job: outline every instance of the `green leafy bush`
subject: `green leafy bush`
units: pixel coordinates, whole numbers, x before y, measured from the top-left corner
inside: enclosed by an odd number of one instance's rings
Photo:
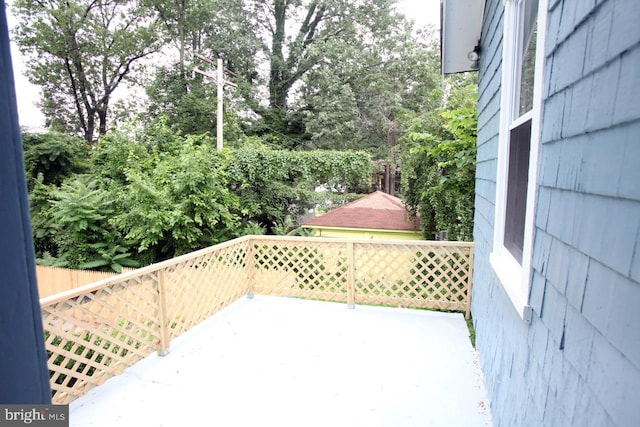
[[[467,105],[440,113],[441,122],[439,126],[434,126],[431,132],[411,132],[403,143],[403,161],[402,176],[406,202],[413,214],[420,213],[422,230],[425,238],[432,239],[440,231],[446,230],[450,240],[473,240],[473,222],[475,179],[477,111],[474,104],[477,87],[471,87],[466,89],[473,95]]]

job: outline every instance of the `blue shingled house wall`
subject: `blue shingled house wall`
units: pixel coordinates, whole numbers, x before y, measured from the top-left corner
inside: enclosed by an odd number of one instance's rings
[[[476,245],[472,305],[478,350],[497,426],[575,426],[640,425],[640,0],[548,0],[543,79],[539,153],[528,301],[529,319],[517,312],[490,259],[494,244],[498,158],[500,133],[505,4],[512,0],[486,0],[480,45],[478,146],[474,237]]]

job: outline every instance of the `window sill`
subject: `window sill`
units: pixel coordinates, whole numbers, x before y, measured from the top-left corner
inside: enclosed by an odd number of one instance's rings
[[[490,263],[513,305],[521,319],[530,325],[532,311],[530,305],[528,304],[529,290],[528,276],[522,267],[503,246],[490,254]]]

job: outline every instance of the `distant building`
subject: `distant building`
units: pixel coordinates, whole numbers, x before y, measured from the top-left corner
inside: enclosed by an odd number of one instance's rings
[[[402,201],[398,198],[380,191],[378,191],[302,223],[304,229],[313,230],[316,236],[323,237],[366,238],[405,240],[422,240],[419,218],[411,219]]]

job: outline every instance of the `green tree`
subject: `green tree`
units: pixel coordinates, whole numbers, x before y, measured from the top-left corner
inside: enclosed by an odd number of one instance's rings
[[[208,133],[212,135],[216,134],[217,119],[216,114],[216,86],[214,82],[206,81],[199,75],[192,76],[183,74],[179,68],[159,67],[156,72],[154,80],[146,87],[149,103],[147,118],[147,125],[160,120],[176,131],[184,135],[194,135]],[[237,114],[229,106],[229,102],[225,98],[224,121],[224,147],[237,146],[246,138]]]
[[[154,12],[136,0],[111,1],[105,0],[17,0],[14,5],[18,23],[14,37],[26,59],[29,80],[43,89],[41,105],[48,125],[54,129],[82,136],[89,143],[93,143],[96,132],[103,136],[107,131],[110,104],[114,91],[134,72],[139,61],[160,49],[163,45],[162,32]]]
[[[311,137],[310,146],[328,148],[350,147],[369,150],[378,157],[385,158],[392,153],[403,130],[400,118],[406,111],[417,112],[433,111],[441,105],[441,93],[436,42],[432,33],[413,33],[410,25],[402,19],[396,17],[395,24],[379,34],[372,34],[343,48],[330,50],[335,56],[310,72],[306,78],[307,84],[302,100],[307,118],[306,125]],[[342,64],[338,68],[333,64]]]
[[[231,172],[235,180],[234,185],[241,201],[243,214],[249,219],[258,223],[271,231],[280,224],[287,223],[286,217],[296,218],[321,201],[327,195],[318,193],[314,190],[320,186],[330,189],[365,186],[371,175],[371,158],[367,152],[309,151],[274,150],[266,147],[257,146],[235,150]]]
[[[45,185],[52,184],[58,186],[67,178],[74,174],[86,172],[88,165],[87,161],[89,153],[87,145],[81,139],[56,132],[49,132],[44,134],[23,133],[22,138],[24,150],[24,156],[27,180],[30,189],[34,187],[36,180]]]
[[[169,140],[172,131],[166,129],[156,130],[156,134],[164,132],[165,141],[147,145],[149,151],[140,152],[130,149],[124,171],[125,183],[118,191],[119,207],[112,217],[112,222],[127,240],[132,241],[141,258],[150,262],[169,258],[227,240],[241,234],[242,226],[237,195],[231,190],[230,160],[228,152],[217,153],[209,136],[183,136],[173,133],[173,140]],[[146,144],[141,141],[129,145]]]
[[[52,199],[54,194],[58,188],[52,184],[46,185],[36,180],[33,184],[29,191],[30,212],[35,254],[38,259],[46,257],[51,261],[47,265],[57,264],[58,244],[55,240],[58,232],[59,227],[53,217]]]
[[[294,218],[320,201],[315,189],[319,184],[331,189],[365,186],[370,176],[371,157],[365,152],[311,151],[307,152],[268,149],[255,140],[248,140],[242,149],[226,149],[219,153],[208,134],[184,136],[159,119],[136,134],[112,132],[102,137],[88,154],[86,173],[66,176],[59,187],[36,179],[30,193],[37,256],[57,265],[78,268],[96,268],[118,270],[123,266],[144,265],[166,259],[230,239],[249,232],[276,231],[278,224],[285,224],[287,216]]]
[[[148,120],[153,121],[163,116],[168,125],[186,135],[191,134],[199,134],[207,132],[215,134],[216,118],[216,89],[215,84],[204,82],[201,76],[190,77],[185,75],[180,68],[161,67],[156,70],[155,79],[145,88],[149,99]]]
[[[29,191],[30,209],[36,255],[41,258],[47,254],[55,258],[58,252],[58,244],[55,240],[60,230],[53,218],[55,210],[52,206],[52,199],[63,182],[89,170],[89,147],[82,139],[55,132],[50,132],[42,134],[22,133],[27,182]]]
[[[225,68],[237,75],[243,76],[243,80],[251,80],[251,75],[256,65],[255,56],[260,41],[247,23],[250,19],[248,12],[243,6],[245,2],[241,0],[146,0],[156,10],[165,26],[172,45],[178,50],[178,59],[175,65],[180,68],[183,77],[192,71],[188,68],[193,65],[192,60],[199,63],[192,55],[196,53],[211,58],[224,57]]]
[[[145,88],[150,101],[148,119],[153,120],[164,115],[168,124],[184,134],[215,133],[217,100],[215,83],[193,72],[195,67],[211,71],[211,64],[194,55],[204,56],[213,60],[221,56],[227,79],[234,80],[238,87],[225,93],[225,143],[237,141],[242,135],[237,117],[232,111],[250,111],[248,104],[257,105],[253,84],[257,76],[257,54],[259,39],[247,22],[251,20],[241,0],[147,0],[152,7],[157,10],[171,41],[170,45],[177,51],[177,60],[172,65],[157,68],[151,84]],[[165,49],[169,54],[173,54],[172,49]]]
[[[392,6],[395,1],[389,0],[359,1],[333,0],[313,0],[301,1],[279,0],[253,0],[246,2],[245,8],[249,11],[255,32],[261,40],[259,45],[261,56],[268,61],[269,67],[265,91],[268,95],[268,106],[255,102],[250,106],[262,118],[252,131],[259,135],[270,136],[268,142],[273,142],[284,148],[300,148],[309,138],[302,109],[295,102],[307,82],[302,78],[331,58],[339,57],[335,52],[348,47],[359,40],[383,35],[397,19]],[[339,70],[343,63],[326,64]]]
[[[405,201],[413,214],[420,214],[422,230],[425,238],[432,239],[439,231],[446,230],[450,240],[472,240],[473,228],[473,216],[477,128],[477,111],[475,105],[477,94],[477,85],[460,88],[453,88],[451,101],[457,108],[442,109],[436,118],[432,116],[430,121],[421,122],[415,127],[422,127],[423,132],[411,132],[402,142],[402,176]]]
[[[188,52],[199,53],[212,59],[222,54],[227,77],[239,86],[225,95],[225,99],[243,120],[225,118],[225,124],[235,123],[234,129],[262,137],[266,143],[283,149],[318,148],[335,149],[373,147],[378,148],[396,144],[398,126],[397,115],[400,108],[424,109],[429,91],[437,86],[437,68],[432,40],[415,42],[410,25],[404,17],[395,13],[393,0],[358,1],[334,0],[231,0],[150,0],[163,19],[178,51],[178,60],[174,67],[159,70],[148,92],[151,98],[150,117],[167,116],[168,122],[186,134],[212,129],[212,114],[215,98],[211,87],[190,75],[193,66],[206,67],[206,63],[196,58],[192,60]]]
[[[105,190],[98,187],[97,182],[89,176],[83,175],[71,180],[52,192],[53,198],[51,202],[50,218],[55,232],[53,239],[57,246],[57,265],[67,267],[84,269],[104,267],[112,271],[121,272],[123,266],[134,267],[140,264],[132,258],[129,245],[114,228],[110,222],[110,218],[115,212],[115,201],[112,194]]]

